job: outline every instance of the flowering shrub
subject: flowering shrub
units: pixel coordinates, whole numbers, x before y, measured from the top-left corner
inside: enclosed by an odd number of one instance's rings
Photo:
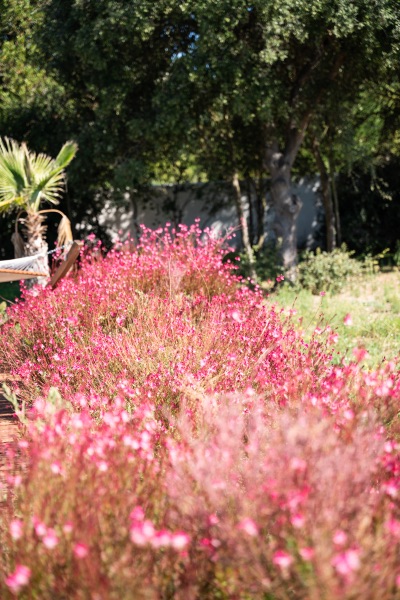
[[[3,496],[0,525],[0,597],[93,599],[170,598],[328,598],[397,597],[400,587],[400,438],[399,417],[400,380],[397,365],[389,362],[373,373],[361,368],[365,352],[357,348],[353,363],[333,366],[331,358],[337,333],[317,329],[307,344],[301,338],[293,321],[264,300],[258,290],[249,291],[222,258],[227,250],[209,235],[205,240],[196,226],[175,231],[144,232],[139,246],[119,246],[104,258],[99,250],[84,254],[79,274],[63,281],[55,291],[25,292],[24,300],[8,311],[8,321],[1,326],[0,370],[20,377],[21,383],[13,391],[25,404],[19,440],[8,446],[0,473]]]

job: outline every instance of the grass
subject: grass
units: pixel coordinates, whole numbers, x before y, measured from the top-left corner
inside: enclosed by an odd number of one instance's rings
[[[353,348],[362,347],[368,351],[369,357],[366,362],[370,366],[377,366],[382,360],[394,358],[400,353],[400,272],[394,271],[366,276],[350,283],[339,293],[322,296],[312,295],[310,291],[294,289],[284,284],[278,291],[270,296],[270,301],[284,308],[294,308],[297,312],[293,319],[299,319],[299,325],[308,337],[317,326],[321,328],[327,324],[339,334],[337,349],[339,354],[351,357]],[[353,322],[349,325],[344,325],[344,319],[349,313]]]

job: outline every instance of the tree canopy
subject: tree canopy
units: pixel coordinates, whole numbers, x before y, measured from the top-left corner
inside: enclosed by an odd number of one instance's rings
[[[138,3],[115,0],[2,0],[0,52],[3,66],[0,77],[0,124],[3,134],[27,141],[32,148],[52,153],[66,138],[76,139],[81,150],[70,173],[70,193],[74,198],[75,214],[97,210],[96,204],[107,190],[133,191],[159,177],[167,177],[176,172],[201,172],[208,177],[233,181],[234,176],[260,182],[268,175],[271,179],[271,195],[276,215],[276,234],[282,238],[282,261],[288,270],[296,264],[295,224],[300,204],[291,191],[291,172],[304,166],[314,171],[318,166],[311,140],[315,140],[327,165],[327,145],[333,149],[335,169],[340,170],[349,164],[388,152],[398,154],[399,104],[400,11],[397,0],[256,0],[247,3],[242,0],[187,0],[177,3],[172,0],[145,1]],[[253,244],[262,238],[266,195],[260,186],[255,211],[259,222]]]

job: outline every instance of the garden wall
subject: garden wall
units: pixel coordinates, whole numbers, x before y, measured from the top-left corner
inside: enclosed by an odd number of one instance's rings
[[[238,227],[236,212],[231,200],[228,185],[224,183],[201,183],[193,184],[153,186],[148,193],[134,196],[126,195],[125,204],[117,206],[111,201],[107,201],[99,217],[99,223],[114,240],[118,235],[124,239],[129,235],[135,237],[140,223],[152,228],[163,226],[166,222],[192,224],[196,218],[200,218],[200,227],[209,227],[222,234],[229,229]],[[302,178],[294,188],[294,193],[301,197],[302,205],[298,221],[298,248],[313,248],[321,237],[323,220],[323,208],[318,192],[319,180]],[[273,209],[269,208],[266,213],[265,224],[269,239],[274,239],[272,225],[274,218]],[[242,201],[248,215],[248,195],[243,192]],[[240,243],[240,235],[237,242]]]

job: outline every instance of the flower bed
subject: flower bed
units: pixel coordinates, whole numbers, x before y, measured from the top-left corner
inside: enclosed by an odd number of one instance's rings
[[[389,362],[373,373],[363,370],[361,352],[354,363],[334,367],[331,362],[335,333],[317,331],[307,344],[301,338],[293,321],[242,284],[229,263],[223,263],[224,245],[194,227],[143,233],[140,246],[119,246],[104,258],[98,248],[84,255],[78,277],[64,280],[55,291],[45,290],[35,297],[29,292],[10,312],[1,330],[0,368],[24,379],[15,392],[26,408],[20,441],[8,448],[7,483],[1,510],[0,598],[148,598],[395,598],[400,586],[400,546],[399,373],[396,365]]]

